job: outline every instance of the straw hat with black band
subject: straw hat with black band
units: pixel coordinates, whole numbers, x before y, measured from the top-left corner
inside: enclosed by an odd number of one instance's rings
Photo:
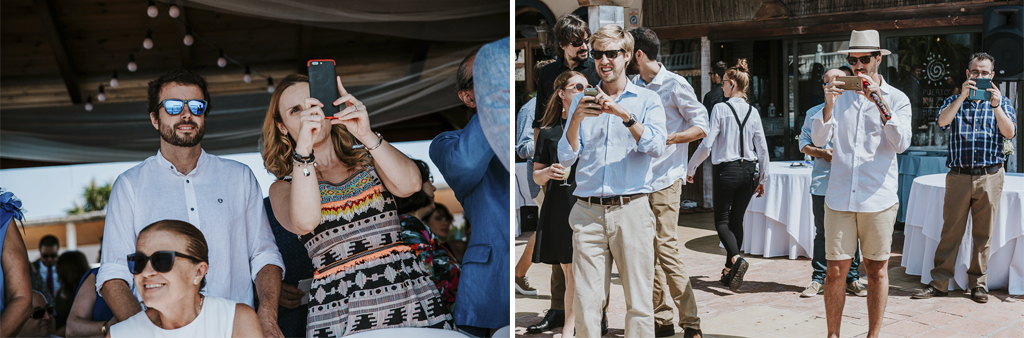
[[[851,38],[849,44],[849,49],[845,50],[839,50],[838,53],[848,54],[853,53],[865,53],[880,52],[881,55],[888,55],[892,54],[889,50],[880,48],[879,35],[876,30],[870,30],[860,31],[854,30],[851,35]]]

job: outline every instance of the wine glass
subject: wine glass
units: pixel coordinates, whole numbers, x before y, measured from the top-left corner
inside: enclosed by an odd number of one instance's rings
[[[572,186],[568,182],[569,173],[565,172],[565,168],[563,168],[563,182],[558,186],[567,187]]]

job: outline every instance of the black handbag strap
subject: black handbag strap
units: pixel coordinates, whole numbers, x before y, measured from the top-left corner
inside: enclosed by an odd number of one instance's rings
[[[745,139],[743,136],[744,128],[749,118],[752,111],[752,106],[748,106],[748,110],[745,117],[741,122],[735,109],[729,102],[725,102],[732,112],[739,126],[740,146],[740,158],[742,159],[745,154],[745,149],[744,147],[745,143]]]

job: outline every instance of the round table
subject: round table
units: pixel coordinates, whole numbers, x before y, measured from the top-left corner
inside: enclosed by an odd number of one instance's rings
[[[928,152],[922,151],[912,151],[905,154],[898,154],[897,157],[899,174],[898,177],[898,194],[900,205],[897,217],[897,222],[905,222],[905,217],[911,188],[914,180],[918,177],[928,175],[948,172],[950,170],[946,166],[947,153],[932,151]]]
[[[1007,289],[1011,295],[1024,295],[1024,218],[1021,213],[1024,208],[1024,177],[1009,174],[1004,177],[1004,185],[992,236],[990,240],[989,262],[987,272],[987,288],[992,289]],[[920,275],[922,284],[927,284],[932,280],[930,272],[934,265],[934,254],[939,241],[943,222],[943,209],[945,189],[945,174],[935,174],[916,178],[911,189],[907,207],[904,248],[901,265],[906,267],[906,273],[912,275]],[[972,221],[969,216],[965,233],[961,243],[955,266],[954,280],[949,285],[950,290],[967,288],[967,272],[971,257],[972,241],[970,236]]]
[[[813,241],[815,233],[812,209],[812,200],[809,191],[811,180],[811,166],[791,167],[792,162],[770,162],[769,167],[769,176],[765,186],[765,196],[752,198],[744,215],[744,227],[743,243],[740,249],[747,253],[767,257],[786,256],[795,260],[798,256],[811,257],[813,253]]]

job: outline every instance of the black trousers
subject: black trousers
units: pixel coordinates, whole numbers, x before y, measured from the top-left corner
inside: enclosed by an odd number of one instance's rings
[[[744,161],[733,161],[713,165],[714,172],[713,177],[713,201],[715,225],[719,237],[727,252],[725,267],[732,268],[731,256],[739,255],[743,237],[743,215],[758,184],[758,178],[756,172],[756,162]]]

